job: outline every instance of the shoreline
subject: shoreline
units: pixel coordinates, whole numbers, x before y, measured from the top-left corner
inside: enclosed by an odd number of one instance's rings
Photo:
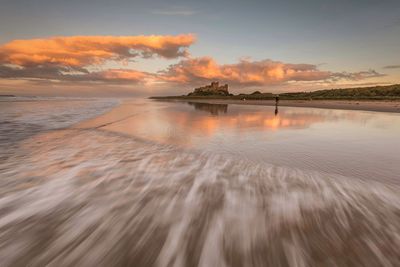
[[[278,106],[295,107],[321,108],[326,109],[356,110],[366,111],[381,112],[400,113],[400,101],[397,100],[393,101],[389,100],[385,101],[381,100],[311,100],[280,100]],[[198,103],[221,104],[255,105],[275,106],[275,100],[243,100],[221,99],[193,99],[171,98],[152,98],[153,100],[160,101],[194,102]]]

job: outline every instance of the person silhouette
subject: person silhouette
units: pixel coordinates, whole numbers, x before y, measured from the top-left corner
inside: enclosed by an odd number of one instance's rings
[[[276,95],[275,98],[275,116],[278,115],[278,107],[279,99],[279,95]]]

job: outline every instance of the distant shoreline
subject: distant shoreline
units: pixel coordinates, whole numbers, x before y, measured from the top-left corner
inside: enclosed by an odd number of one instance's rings
[[[354,110],[358,110],[380,112],[400,113],[400,99],[392,100],[283,100],[285,99],[279,101],[279,106],[296,107],[305,107],[316,108],[331,109]],[[165,101],[190,102],[217,104],[228,104],[251,105],[256,105],[275,106],[275,100],[237,100],[229,99],[207,98],[197,98],[169,97],[153,97],[150,99]]]
[[[150,99],[166,100],[190,102],[197,102],[221,104],[233,104],[260,105],[275,106],[277,98],[279,101],[279,106],[304,107],[332,109],[361,110],[383,112],[391,112],[400,113],[400,84],[393,84],[395,85],[367,87],[322,90],[307,92],[292,92],[276,94],[277,93],[263,93],[258,91],[248,94],[224,95],[216,94],[210,95],[210,92],[193,92],[188,95],[174,96],[162,96],[150,97]]]
[[[9,95],[6,94],[4,95],[0,95],[0,99],[2,97],[8,97],[6,98],[11,97],[17,97],[14,95],[7,94]]]

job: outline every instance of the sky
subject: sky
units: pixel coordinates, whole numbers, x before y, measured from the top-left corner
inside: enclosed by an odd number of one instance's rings
[[[67,1],[51,0],[0,0],[0,94],[74,96],[170,95],[185,94],[194,88],[215,81],[229,84],[230,91],[236,93],[257,91],[270,92],[307,91],[322,89],[382,85],[400,83],[400,0],[341,0],[219,1],[140,1],[116,0],[112,1],[74,0]]]

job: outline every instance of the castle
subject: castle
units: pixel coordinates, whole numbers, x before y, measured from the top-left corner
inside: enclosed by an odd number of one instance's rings
[[[212,82],[211,85],[207,85],[202,87],[196,88],[195,87],[194,92],[188,94],[189,96],[194,95],[229,95],[228,86],[228,84],[227,84],[220,86],[219,87],[219,82]]]

